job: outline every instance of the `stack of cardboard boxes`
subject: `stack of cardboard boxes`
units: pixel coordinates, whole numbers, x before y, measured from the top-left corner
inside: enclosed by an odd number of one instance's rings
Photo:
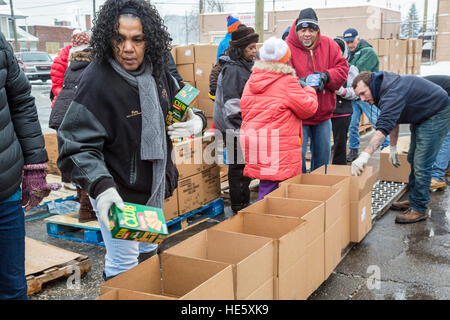
[[[371,190],[377,174],[368,166],[360,177],[352,177],[348,166],[328,166],[326,172],[324,166],[310,174],[294,177],[281,184],[279,188],[261,200],[241,211],[237,215],[191,237],[104,284],[101,299],[155,299],[305,299],[325,281],[341,260],[341,250],[349,241],[358,242],[368,233],[371,227]],[[158,267],[160,258],[162,269],[162,282]]]
[[[380,71],[388,71],[404,75],[419,75],[420,71],[422,52],[422,39],[410,39],[406,40],[392,39],[370,39],[369,42],[377,53],[380,62],[379,67]]]
[[[211,128],[213,113],[213,102],[209,97],[209,76],[212,69],[216,62],[217,50],[218,46],[213,44],[200,44],[198,45],[178,46],[173,48],[172,55],[176,57],[175,62],[177,66],[177,69],[184,81],[190,84],[200,90],[200,94],[196,105],[195,106],[203,110],[208,120],[208,128]]]

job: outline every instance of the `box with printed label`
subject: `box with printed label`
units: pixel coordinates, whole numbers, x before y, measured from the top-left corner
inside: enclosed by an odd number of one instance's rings
[[[176,122],[181,122],[185,120],[185,117],[189,108],[194,102],[196,100],[199,93],[199,90],[195,88],[188,84],[186,84],[177,94],[174,99],[173,103],[169,109],[166,119],[166,124],[169,126]]]
[[[164,200],[164,204],[163,209],[164,215],[166,222],[178,216],[178,193],[177,189],[175,189],[172,196]]]
[[[115,204],[112,205],[111,210],[111,215],[109,216],[111,233],[113,238],[117,239],[156,243],[162,242],[168,236],[168,231],[164,216],[162,209],[153,207],[124,202],[124,211],[120,210]]]

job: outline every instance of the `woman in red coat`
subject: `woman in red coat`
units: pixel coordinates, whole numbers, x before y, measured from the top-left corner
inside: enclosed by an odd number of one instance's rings
[[[260,179],[259,192],[259,200],[278,187],[279,182],[301,173],[302,163],[301,137],[302,133],[302,119],[307,119],[316,113],[318,102],[316,91],[305,83],[301,85],[294,69],[287,64],[291,55],[289,47],[283,40],[272,37],[266,41],[259,51],[260,61],[256,62],[251,75],[244,89],[241,101],[241,113],[243,119],[240,134],[240,141],[245,159],[244,176]]]
[[[50,73],[52,84],[51,92],[53,93],[52,103],[51,107],[53,108],[53,104],[62,88],[64,79],[64,75],[66,70],[68,66],[68,61],[70,49],[72,48],[72,45],[70,44],[61,49],[60,53],[54,60],[52,64]]]

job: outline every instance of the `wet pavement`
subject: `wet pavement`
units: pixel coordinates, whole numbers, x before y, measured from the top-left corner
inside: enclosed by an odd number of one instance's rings
[[[435,299],[446,300],[450,298],[450,189],[448,185],[445,190],[431,193],[430,216],[427,220],[409,225],[395,224],[396,211],[389,210],[375,222],[371,231],[359,244],[353,245],[344,258],[325,282],[310,296],[310,300],[386,300]],[[105,248],[99,246],[52,238],[47,235],[46,226],[42,219],[26,222],[27,236],[73,252],[89,256],[92,270],[81,278],[80,289],[68,289],[67,279],[59,279],[45,284],[40,292],[29,297],[33,300],[46,299],[96,299],[100,293],[100,287],[103,283],[102,276]],[[162,244],[161,249],[166,249],[202,230],[210,227],[232,216],[229,201],[225,198],[225,211],[214,219],[202,223],[169,238]],[[43,130],[49,132],[46,126],[50,112],[48,94],[49,86],[41,86],[35,85],[33,89]],[[379,168],[379,151],[369,161],[369,165]],[[361,138],[361,145],[365,146],[370,138],[371,132]],[[401,135],[409,135],[408,126],[401,126]],[[257,193],[252,191],[252,201],[256,201]],[[406,200],[408,192],[401,198]]]

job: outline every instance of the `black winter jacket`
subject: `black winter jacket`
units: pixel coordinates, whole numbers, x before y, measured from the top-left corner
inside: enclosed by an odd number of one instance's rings
[[[380,72],[376,73],[372,73],[372,80],[370,84],[371,92],[373,96],[375,105],[381,110],[376,125],[377,130],[381,131],[386,136],[392,131],[397,124],[419,124],[444,109],[450,104],[447,92],[439,86],[423,78],[415,76],[401,76],[397,74],[389,72]]]
[[[35,104],[34,99],[31,95],[31,86],[25,75],[18,65],[11,46],[6,40],[3,34],[0,31],[0,202],[8,198],[16,192],[21,183],[23,165],[47,162],[48,160],[47,154]]]
[[[124,201],[140,204],[145,204],[151,195],[152,183],[152,161],[142,161],[140,157],[141,131],[142,125],[140,103],[138,90],[130,85],[107,63],[99,63],[94,60],[84,71],[75,97],[68,110],[58,131],[58,143],[60,152],[57,162],[59,169],[68,175],[72,181],[80,185],[94,198],[110,187],[115,186]],[[157,83],[159,98],[162,110],[165,117],[179,87],[166,68]],[[167,145],[166,188],[166,197],[171,196],[178,183],[178,172],[171,159],[172,143],[166,133]],[[203,116],[204,128],[207,122]]]
[[[450,76],[446,75],[428,75],[430,76],[426,76],[423,78],[434,83],[438,85],[444,89],[450,97]]]
[[[89,64],[91,60],[91,56],[90,49],[86,49],[82,51],[72,53],[69,59],[70,64],[65,72],[63,86],[52,108],[49,120],[49,127],[56,130],[59,128],[68,108],[75,96],[81,75],[84,70]]]

